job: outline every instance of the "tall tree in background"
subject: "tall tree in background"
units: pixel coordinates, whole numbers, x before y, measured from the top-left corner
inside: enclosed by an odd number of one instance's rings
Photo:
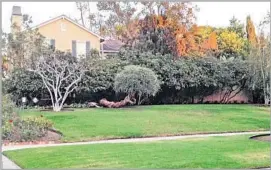
[[[103,12],[108,13],[109,17],[105,20],[106,28],[108,31],[107,33],[109,37],[117,37],[121,40],[129,38],[132,38],[135,30],[136,29],[134,24],[136,9],[137,2],[109,2],[111,1],[103,2],[101,1],[97,3],[97,6],[98,10]]]
[[[251,45],[256,45],[257,41],[257,38],[255,28],[250,16],[247,16],[247,26],[246,24],[247,38],[248,40]]]
[[[241,37],[237,33],[233,31],[229,31],[228,29],[219,29],[218,32],[218,43],[219,53],[219,57],[227,58],[236,57],[240,57],[244,56],[245,39]]]
[[[89,7],[88,2],[76,2],[77,9],[80,11],[80,18],[81,22],[84,27],[86,26],[85,23],[85,17],[84,16],[86,12],[87,12]]]
[[[165,45],[169,49],[163,48],[163,52],[170,50],[173,55],[178,56],[185,56],[189,54],[189,52],[195,50],[196,48],[193,35],[189,30],[193,24],[195,17],[194,13],[196,9],[190,3],[178,2],[162,2],[158,3],[154,2],[150,2],[146,3],[142,3],[145,7],[145,11],[143,10],[147,15],[144,20],[145,24],[143,29],[142,25],[140,28],[143,33],[147,33],[152,36],[152,42],[159,42],[161,39],[161,46]]]
[[[197,47],[195,51],[189,53],[190,56],[211,56],[215,55],[215,53],[218,49],[217,40],[217,36],[214,28],[213,28],[209,26],[201,26],[193,25],[191,29],[189,30],[193,35],[195,42],[195,43]]]
[[[240,37],[244,38],[246,34],[244,26],[245,25],[241,23],[241,21],[236,18],[235,17],[234,15],[231,20],[230,18],[230,26],[228,28],[229,31],[236,32]]]
[[[102,36],[106,35],[107,31],[105,23],[105,16],[100,12],[92,12],[91,7],[91,5],[94,5],[94,2],[76,2],[76,6],[80,14],[80,19],[78,19],[76,18],[75,20],[80,23],[85,27],[92,31],[101,35]]]

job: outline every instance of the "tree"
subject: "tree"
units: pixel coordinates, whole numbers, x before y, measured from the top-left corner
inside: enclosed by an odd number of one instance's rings
[[[250,76],[249,71],[248,62],[244,61],[245,60],[236,59],[232,58],[234,59],[222,60],[219,64],[218,81],[219,90],[223,93],[222,97],[220,101],[222,103],[227,103],[234,97],[244,90],[246,88],[247,84],[250,80]]]
[[[40,54],[44,51],[48,50],[48,45],[47,47],[44,43],[44,37],[39,33],[37,29],[31,29],[29,25],[33,22],[31,17],[27,15],[23,15],[23,31],[14,33],[6,34],[6,39],[7,61],[8,59],[10,65],[9,66],[16,68],[33,67]],[[12,27],[17,27],[17,25],[12,25]]]
[[[254,25],[252,21],[250,16],[247,16],[247,26],[246,24],[247,38],[248,40],[251,45],[256,45],[257,42],[257,38]]]
[[[88,2],[76,2],[77,9],[79,10],[80,14],[80,18],[83,26],[85,27],[85,21],[84,16],[87,11],[88,11],[88,6],[89,8]]]
[[[246,43],[244,38],[240,37],[236,32],[230,31],[227,29],[221,29],[217,32],[219,32],[218,37],[218,42],[219,56],[225,56],[226,58],[233,57],[237,57],[244,56],[244,48]]]
[[[108,31],[108,35],[106,36],[114,37],[118,36],[119,40],[124,40],[128,37],[132,37],[133,34],[136,29],[134,25],[135,15],[137,2],[101,2],[101,1],[97,3],[97,7],[99,11],[105,12],[109,14],[109,16],[105,21],[106,28]]]
[[[154,96],[158,91],[160,87],[160,83],[159,82],[156,74],[151,70],[147,68],[142,67],[133,65],[129,65],[131,66],[126,66],[123,71],[122,71],[116,75],[114,85],[114,89],[116,92],[120,92],[128,94],[129,98],[137,98],[137,102],[139,106],[142,102],[146,100],[149,96]]]
[[[8,78],[3,82],[3,86],[6,92],[10,94],[13,100],[16,104],[20,104],[20,101],[22,97],[26,97],[27,99],[31,101],[35,96],[39,99],[47,95],[46,90],[41,79],[38,74],[33,74],[32,72],[28,71],[25,69],[21,69],[15,68],[12,72]]]
[[[246,33],[245,34],[244,24],[240,23],[242,22],[236,18],[235,17],[234,15],[231,20],[230,18],[230,27],[229,25],[228,30],[236,33],[241,37],[244,38],[244,37]]]
[[[76,7],[80,14],[80,19],[76,19],[78,18],[74,19],[79,22],[85,27],[94,32],[98,33],[102,36],[106,35],[107,33],[105,22],[105,17],[101,12],[97,12],[95,13],[91,11],[91,7],[89,6],[94,5],[94,4],[94,2],[76,2]]]
[[[56,53],[43,54],[37,62],[35,69],[29,69],[40,76],[42,80],[44,85],[49,92],[52,104],[53,110],[57,112],[61,110],[65,101],[70,93],[74,91],[77,87],[83,76],[86,71],[85,66],[84,68],[83,62],[78,61],[74,61],[74,59],[70,54],[66,54],[58,52],[54,52]]]
[[[270,24],[270,18],[268,19],[269,15],[270,17],[270,12],[269,12],[260,25],[259,30],[260,35],[257,42],[251,48],[249,56],[250,65],[250,69],[252,77],[252,81],[250,87],[253,93],[254,92],[260,92],[260,96],[262,96],[265,104],[269,104],[270,100],[270,92],[271,88],[270,81],[270,54],[271,56],[270,47],[271,43],[270,41],[270,37],[264,34],[264,27]]]

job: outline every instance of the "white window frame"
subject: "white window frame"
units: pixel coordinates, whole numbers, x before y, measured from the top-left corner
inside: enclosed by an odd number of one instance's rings
[[[51,39],[49,38],[45,38],[44,42],[45,46],[50,47],[51,45]]]
[[[77,39],[76,44],[76,55],[78,56],[75,56],[79,59],[86,57],[86,41],[78,41]]]

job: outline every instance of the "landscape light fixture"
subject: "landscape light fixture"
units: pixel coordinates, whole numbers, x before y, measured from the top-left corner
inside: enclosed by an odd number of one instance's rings
[[[26,103],[27,99],[26,97],[22,97],[22,103]]]
[[[34,100],[32,100],[35,104],[39,101],[36,97],[34,98],[32,99]]]

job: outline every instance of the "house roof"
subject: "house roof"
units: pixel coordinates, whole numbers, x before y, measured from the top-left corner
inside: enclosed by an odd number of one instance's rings
[[[35,29],[38,28],[53,22],[58,20],[61,19],[65,19],[71,22],[81,28],[97,37],[103,40],[105,39],[103,38],[99,35],[91,31],[85,27],[78,23],[72,19],[68,17],[65,15],[60,15],[60,16],[53,18],[38,25],[34,27],[31,28]]]
[[[123,45],[124,45],[121,41],[112,39],[107,39],[109,40],[105,40],[102,45],[104,47],[102,48],[104,52],[108,51],[109,52],[118,52]]]

